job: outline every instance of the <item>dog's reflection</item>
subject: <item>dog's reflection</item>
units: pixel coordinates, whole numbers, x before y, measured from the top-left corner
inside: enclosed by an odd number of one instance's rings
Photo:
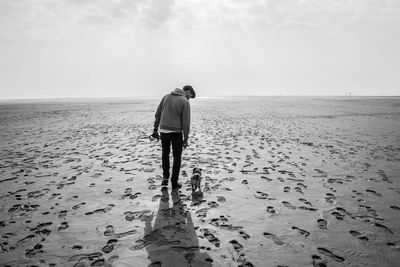
[[[199,247],[198,238],[195,230],[190,212],[186,208],[186,204],[182,203],[180,193],[173,190],[169,196],[168,190],[165,186],[162,190],[162,195],[160,199],[159,208],[153,226],[151,224],[153,219],[152,215],[145,218],[145,235],[143,239],[143,243],[148,253],[151,263],[149,266],[212,266],[212,260],[207,253],[201,252]],[[171,199],[172,206],[169,205]]]

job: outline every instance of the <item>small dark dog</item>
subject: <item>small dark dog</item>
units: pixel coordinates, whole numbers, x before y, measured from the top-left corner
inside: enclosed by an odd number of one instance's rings
[[[200,186],[202,177],[201,176],[201,170],[203,169],[198,168],[194,168],[193,171],[193,173],[191,177],[191,183],[192,191],[194,192],[198,188],[201,193],[201,189]]]

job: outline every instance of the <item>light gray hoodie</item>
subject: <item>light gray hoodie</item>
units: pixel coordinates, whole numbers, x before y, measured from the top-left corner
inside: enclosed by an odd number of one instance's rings
[[[185,96],[185,92],[181,89],[177,88],[169,94],[165,95],[162,99],[156,111],[155,116],[154,130],[158,130],[158,128],[172,131],[177,132],[183,132],[184,140],[188,140],[189,133],[190,129],[190,113],[191,113],[189,100]]]

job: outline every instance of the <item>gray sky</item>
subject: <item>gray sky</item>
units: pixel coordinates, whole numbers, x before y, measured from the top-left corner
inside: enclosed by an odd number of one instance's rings
[[[170,0],[0,0],[0,99],[21,98],[160,96],[186,84],[192,84],[200,96],[246,95],[344,95],[350,92],[354,95],[400,95],[400,0]]]

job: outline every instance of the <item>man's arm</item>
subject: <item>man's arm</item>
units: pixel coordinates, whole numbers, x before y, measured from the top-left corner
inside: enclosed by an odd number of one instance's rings
[[[165,95],[160,102],[156,111],[155,116],[154,128],[153,132],[158,132],[159,125],[160,123],[161,114],[163,107],[163,102],[164,104]]]
[[[190,129],[191,111],[190,104],[188,100],[183,107],[182,118],[182,126],[184,139],[183,139],[185,147],[186,146],[187,146],[189,135]]]

